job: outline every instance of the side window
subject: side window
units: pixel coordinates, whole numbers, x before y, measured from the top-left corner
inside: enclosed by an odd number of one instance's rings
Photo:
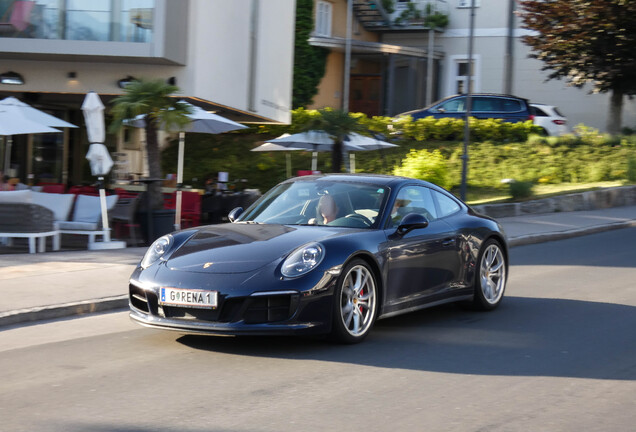
[[[491,112],[496,110],[496,109],[493,103],[493,98],[481,97],[476,97],[473,99],[472,110],[476,112]]]
[[[452,113],[461,112],[465,112],[465,97],[459,97],[448,101],[447,101],[437,106],[436,108],[438,111]]]
[[[328,2],[324,1],[318,1],[316,5],[316,12],[315,35],[320,36],[329,37],[331,36],[332,14],[332,4]]]
[[[537,107],[531,107],[531,113],[536,116],[547,116],[547,114],[541,109]]]
[[[415,186],[407,186],[400,190],[393,205],[391,213],[391,220],[389,226],[394,227],[398,226],[404,216],[410,213],[417,213],[423,215],[430,221],[437,219],[437,214],[432,195],[431,190],[425,187]]]
[[[506,99],[503,103],[503,111],[506,112],[517,112],[522,111],[523,108],[520,101],[516,100]]]
[[[434,191],[435,196],[437,200],[440,212],[439,213],[439,217],[444,217],[452,214],[460,210],[460,205],[456,201],[449,197],[441,193]]]

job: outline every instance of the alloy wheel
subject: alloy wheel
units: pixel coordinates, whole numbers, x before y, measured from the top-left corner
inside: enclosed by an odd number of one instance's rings
[[[505,288],[506,274],[505,260],[500,247],[494,243],[489,245],[483,253],[480,268],[480,287],[484,298],[489,304],[494,305],[498,303],[502,296]]]
[[[356,265],[350,269],[343,281],[340,300],[340,313],[342,321],[346,330],[351,336],[358,337],[363,336],[370,328],[374,320],[376,296],[376,288],[374,278],[369,269],[362,265]]]

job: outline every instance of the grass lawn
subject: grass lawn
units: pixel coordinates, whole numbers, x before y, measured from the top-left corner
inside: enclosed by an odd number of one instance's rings
[[[552,196],[583,192],[605,188],[622,186],[629,183],[622,181],[605,181],[607,182],[584,183],[543,184],[533,186],[533,196],[522,201],[544,198]],[[511,195],[504,189],[473,189],[469,188],[467,191],[467,203],[474,205],[513,202]]]

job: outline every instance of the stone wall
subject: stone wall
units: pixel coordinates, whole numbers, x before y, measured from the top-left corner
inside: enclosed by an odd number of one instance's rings
[[[535,200],[516,203],[492,204],[488,204],[472,206],[477,212],[496,218],[556,212],[563,212],[589,210],[625,206],[636,205],[636,186],[626,186],[622,187],[610,188],[571,194]]]

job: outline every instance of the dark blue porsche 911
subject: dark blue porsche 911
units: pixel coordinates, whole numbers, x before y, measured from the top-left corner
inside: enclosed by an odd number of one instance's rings
[[[355,343],[365,339],[376,320],[448,302],[460,301],[472,308],[490,310],[498,306],[504,293],[508,268],[506,235],[496,221],[478,214],[445,190],[425,181],[389,176],[332,174],[291,179],[276,186],[247,209],[234,209],[230,214],[231,223],[198,227],[180,231],[161,237],[151,246],[130,278],[129,296],[132,319],[144,325],[188,333],[230,335],[327,333],[342,342]]]

